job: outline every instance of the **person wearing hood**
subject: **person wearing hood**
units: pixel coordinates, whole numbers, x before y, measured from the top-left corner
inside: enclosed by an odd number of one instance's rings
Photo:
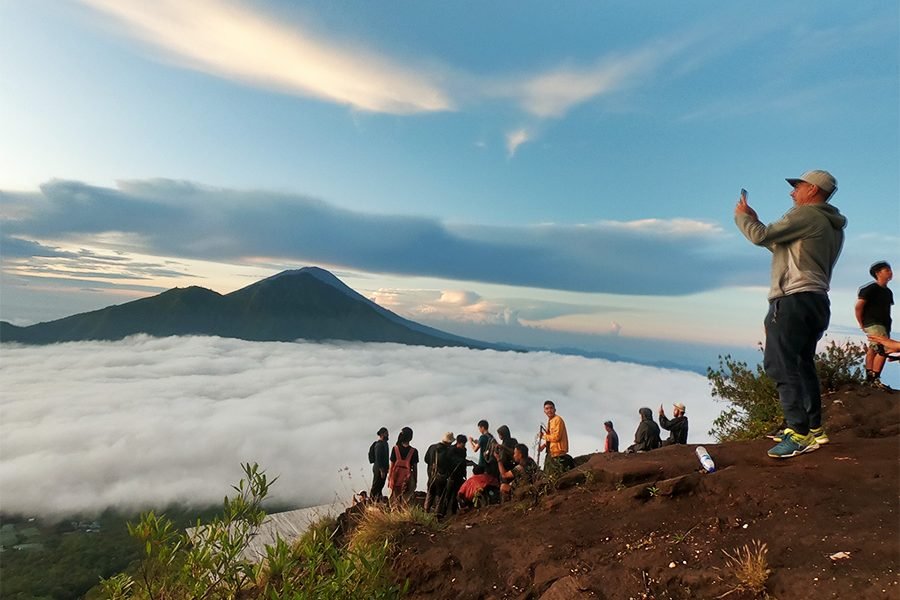
[[[646,407],[639,408],[639,413],[641,420],[635,434],[635,443],[627,449],[627,453],[644,452],[659,448],[661,444],[660,437],[660,428],[653,420],[653,414],[651,409]]]
[[[787,426],[776,445],[767,452],[771,458],[788,458],[816,449],[828,439],[823,428],[820,386],[815,366],[815,349],[830,321],[830,304],[828,296],[833,269],[842,249],[847,220],[829,201],[837,190],[837,180],[828,171],[814,170],[786,180],[792,188],[793,207],[778,221],[765,226],[749,205],[743,189],[735,209],[734,218],[738,228],[751,243],[764,247],[772,253],[769,309],[764,322],[766,334],[764,357],[765,372],[775,382]]]
[[[518,445],[517,439],[511,436],[510,428],[506,425],[502,425],[497,430],[498,437],[500,438],[500,442],[495,449],[499,450],[500,460],[507,471],[512,470],[515,465],[513,456],[515,447]],[[487,463],[486,473],[499,479],[500,475],[497,460],[493,459]]]

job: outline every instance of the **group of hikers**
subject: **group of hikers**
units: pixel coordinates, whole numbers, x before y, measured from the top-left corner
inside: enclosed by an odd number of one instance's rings
[[[488,420],[478,421],[478,437],[446,432],[441,440],[429,446],[423,458],[427,475],[424,509],[442,517],[464,509],[498,503],[511,499],[517,490],[537,486],[550,477],[556,477],[576,466],[570,453],[567,428],[553,401],[548,400],[543,405],[548,424],[541,426],[537,441],[537,458],[546,450],[546,458],[542,470],[530,453],[529,446],[512,437],[509,427],[505,424],[497,428],[497,438],[492,434]],[[394,506],[412,502],[417,490],[420,458],[417,449],[411,445],[413,430],[408,427],[402,428],[392,449],[388,444],[389,430],[382,426],[369,450],[369,460],[373,469],[373,480],[370,492],[359,495],[369,501],[383,501],[385,483],[390,490],[390,501]],[[659,426],[653,419],[652,410],[642,407],[639,412],[641,420],[635,435],[635,442],[626,452],[645,452],[670,444],[683,444],[687,443],[688,423],[683,404],[676,402],[672,419],[667,418],[661,405],[659,411]],[[605,452],[618,452],[618,436],[611,421],[606,421]],[[660,426],[670,432],[669,438],[663,442],[660,437]],[[467,457],[469,449],[477,455],[475,462]]]
[[[765,328],[764,370],[775,381],[785,421],[784,428],[770,436],[778,443],[767,452],[773,458],[790,458],[816,449],[829,440],[823,426],[820,387],[815,365],[815,349],[830,320],[829,288],[832,272],[843,245],[846,218],[828,202],[837,190],[836,179],[827,171],[809,171],[797,178],[788,178],[793,206],[779,221],[764,226],[748,203],[743,189],[735,210],[735,224],[752,244],[767,248],[772,254],[771,282]],[[574,467],[564,420],[557,414],[553,401],[543,403],[548,425],[540,427],[537,460],[546,448],[547,454],[543,471],[529,454],[529,447],[512,437],[508,425],[497,428],[498,439],[490,433],[488,420],[478,422],[478,439],[448,432],[427,450],[424,457],[427,479],[424,508],[442,517],[463,508],[508,501],[518,489],[538,485],[546,477],[556,476]],[[865,362],[867,384],[886,391],[892,391],[879,378],[891,352],[900,352],[900,342],[890,339],[892,294],[887,285],[893,274],[888,262],[878,261],[869,268],[874,281],[860,288],[855,311],[857,321],[869,340]],[[393,448],[388,447],[388,430],[382,426],[368,454],[373,467],[373,483],[367,499],[382,502],[385,483],[391,489],[391,504],[410,503],[416,494],[419,459],[418,450],[411,446],[413,430],[404,426]],[[676,402],[670,419],[660,405],[658,425],[650,408],[639,408],[640,421],[628,453],[647,452],[669,444],[687,444],[688,422],[684,405]],[[618,436],[611,421],[606,421],[605,452],[619,452]],[[468,447],[477,454],[477,462],[467,458]],[[661,440],[660,427],[670,432],[667,440]]]

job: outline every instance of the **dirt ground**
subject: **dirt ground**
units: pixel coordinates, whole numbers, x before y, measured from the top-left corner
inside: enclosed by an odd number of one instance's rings
[[[396,576],[409,579],[411,599],[540,599],[545,600],[730,598],[826,599],[900,598],[900,392],[890,394],[859,388],[840,391],[825,397],[826,428],[832,441],[815,452],[781,461],[765,456],[771,440],[705,445],[719,469],[713,474],[700,473],[693,445],[668,447],[642,455],[594,455],[560,480],[560,489],[535,500],[519,500],[450,518],[446,529],[434,535],[411,531],[394,562]],[[767,544],[770,573],[765,593],[757,595],[741,589],[724,553],[757,541]],[[830,558],[842,551],[848,558]]]

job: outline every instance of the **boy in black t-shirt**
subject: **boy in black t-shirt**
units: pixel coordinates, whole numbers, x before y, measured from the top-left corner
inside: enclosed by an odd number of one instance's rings
[[[890,265],[885,261],[880,261],[873,264],[869,271],[874,280],[859,289],[855,312],[857,320],[862,330],[868,335],[873,335],[889,337],[891,329],[891,307],[893,303],[893,293],[886,285],[892,280],[892,271]],[[874,387],[889,390],[887,386],[880,381],[880,375],[883,369],[886,358],[883,346],[876,343],[870,343],[867,348],[865,363],[866,373],[866,382]]]

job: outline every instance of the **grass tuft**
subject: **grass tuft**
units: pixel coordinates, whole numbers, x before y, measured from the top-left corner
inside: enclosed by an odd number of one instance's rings
[[[418,506],[410,506],[394,509],[383,508],[379,506],[370,506],[361,517],[350,541],[350,548],[356,550],[365,548],[382,546],[393,547],[405,536],[415,530],[427,532],[438,532],[442,527],[433,513],[428,513]]]
[[[760,594],[765,591],[765,585],[772,570],[768,569],[767,554],[767,545],[755,539],[750,545],[745,545],[740,548],[736,548],[730,553],[723,550],[723,554],[727,557],[726,566],[731,569],[739,583],[738,589],[747,590],[756,594]]]

